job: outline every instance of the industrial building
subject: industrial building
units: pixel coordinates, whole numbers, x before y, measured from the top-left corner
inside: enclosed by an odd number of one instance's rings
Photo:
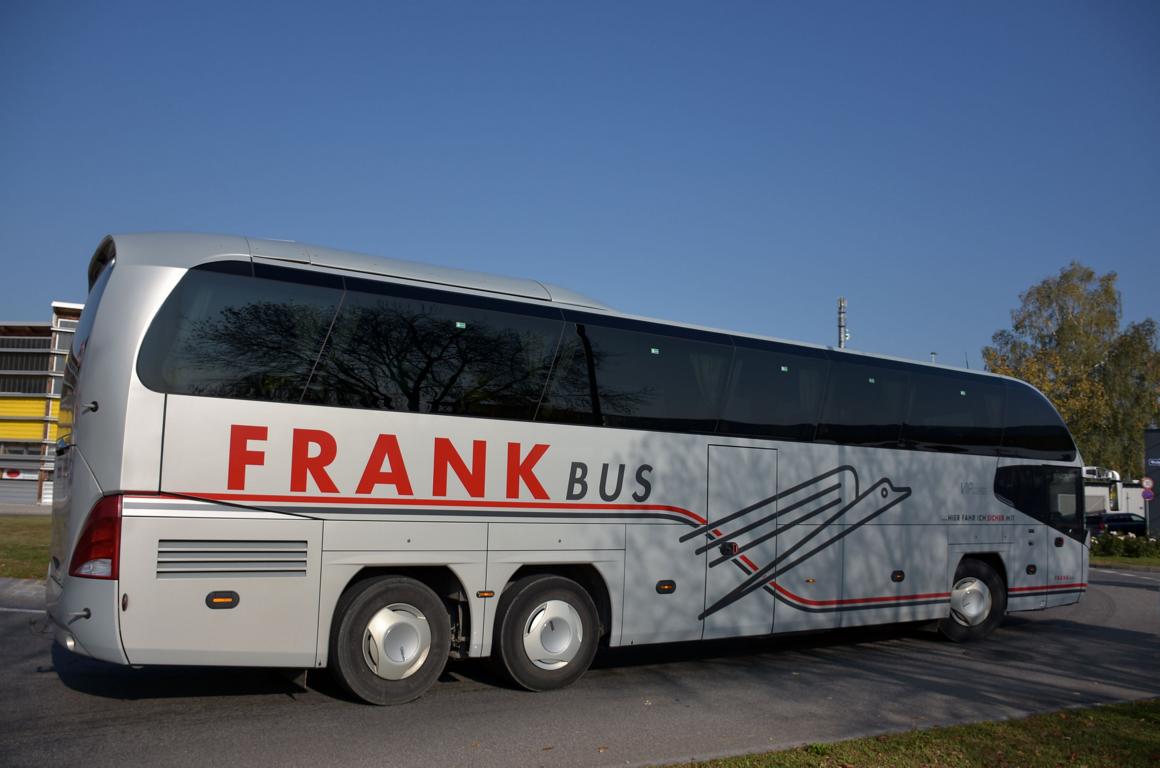
[[[83,305],[63,302],[52,302],[51,320],[46,322],[0,322],[0,502],[51,504],[52,484],[60,400],[67,357]]]

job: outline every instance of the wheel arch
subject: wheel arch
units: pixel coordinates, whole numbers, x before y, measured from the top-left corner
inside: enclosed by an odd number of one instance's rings
[[[338,593],[338,597],[331,609],[328,635],[334,632],[337,625],[335,613],[342,596],[366,581],[389,576],[403,576],[415,579],[429,587],[440,597],[448,611],[451,624],[452,657],[466,657],[471,635],[472,620],[468,593],[461,579],[448,565],[412,565],[390,566],[375,565],[362,567],[349,578]],[[329,636],[325,639],[329,645]]]
[[[606,645],[612,629],[612,601],[605,578],[595,566],[589,563],[576,563],[574,564],[546,564],[524,565],[517,569],[504,585],[503,590],[496,596],[497,600],[517,581],[527,576],[536,575],[552,575],[564,577],[576,582],[589,594],[596,606],[598,619],[600,626],[600,643]],[[493,622],[499,614],[494,614],[492,618]]]
[[[951,578],[953,583],[954,575],[965,559],[966,560],[971,559],[980,561],[991,567],[998,575],[1002,581],[1005,589],[1009,586],[1009,578],[1005,562],[1000,553],[993,551],[969,551],[961,554],[958,560],[955,564],[955,568],[951,572]]]

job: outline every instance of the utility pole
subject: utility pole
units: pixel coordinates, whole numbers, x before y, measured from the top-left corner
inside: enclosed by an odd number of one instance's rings
[[[847,313],[847,303],[845,297],[839,297],[838,302],[838,345],[840,349],[844,349],[849,338],[849,333],[847,329],[847,323],[846,319]]]

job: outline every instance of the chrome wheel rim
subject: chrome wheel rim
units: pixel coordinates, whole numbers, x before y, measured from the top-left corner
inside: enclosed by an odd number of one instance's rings
[[[412,605],[404,603],[394,603],[379,610],[371,618],[364,629],[362,644],[364,660],[375,675],[386,680],[402,680],[415,673],[425,663],[431,648],[431,633],[429,624],[423,613]]]
[[[952,590],[950,599],[952,616],[961,625],[971,627],[981,625],[991,613],[992,599],[990,591],[984,582],[974,577],[967,577],[957,581]]]
[[[545,670],[557,670],[566,666],[578,653],[583,640],[582,620],[577,610],[568,602],[561,600],[549,600],[538,605],[530,614],[523,631],[523,646],[529,660],[536,666]]]

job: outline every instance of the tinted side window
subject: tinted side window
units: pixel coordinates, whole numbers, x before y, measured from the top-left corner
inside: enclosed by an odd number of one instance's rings
[[[570,322],[538,420],[568,423],[585,423],[639,429],[712,432],[715,428],[732,352],[730,345],[664,334],[643,325],[636,329]]]
[[[1083,488],[1081,471],[1077,468],[1046,466],[1013,466],[999,468],[996,474],[995,493],[999,499],[1028,515],[1082,540],[1084,536],[1084,527],[1082,510]]]
[[[558,312],[551,309],[527,315],[515,304],[456,294],[367,281],[348,280],[348,293],[316,371],[303,398],[307,402],[347,407],[532,420],[539,403],[563,324]]]
[[[738,340],[730,380],[730,385],[718,433],[808,441],[812,440],[817,425],[819,408],[824,391],[829,364],[824,351],[786,347],[775,344],[748,347],[746,340]]]
[[[1005,427],[1003,442],[1004,453],[1008,455],[1049,460],[1070,461],[1075,459],[1075,448],[1068,431],[1053,407],[1043,395],[1028,385],[1018,382],[1006,381],[1007,396],[1004,419]]]
[[[832,362],[822,420],[817,430],[817,440],[852,445],[895,447],[898,443],[908,396],[909,374],[904,368],[880,364],[867,364],[850,360],[836,359]]]
[[[911,375],[911,397],[909,410],[902,438],[913,447],[918,449],[973,453],[994,453],[1000,444],[1002,431],[1003,387],[1001,381],[978,376],[969,376],[950,372],[915,370]]]
[[[216,268],[190,270],[164,303],[146,335],[138,362],[138,374],[147,387],[167,393],[298,403],[342,297],[341,279],[315,273],[270,268],[266,277],[253,277],[239,271],[233,273]]]

